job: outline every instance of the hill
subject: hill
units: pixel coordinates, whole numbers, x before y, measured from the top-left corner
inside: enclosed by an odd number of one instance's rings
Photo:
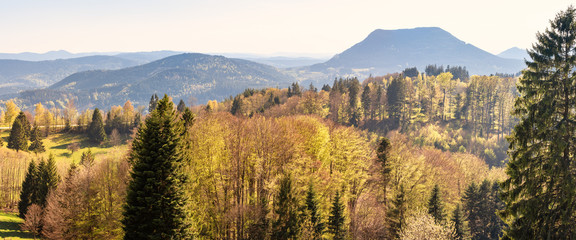
[[[100,69],[118,69],[138,65],[135,61],[117,57],[109,56],[89,56],[87,57],[42,61],[3,60],[0,60],[0,95],[16,93],[21,90],[45,87],[63,79],[71,74],[81,71]]]
[[[346,75],[353,74],[357,76],[362,76],[372,74],[382,74],[399,72],[408,67],[416,67],[421,71],[428,64],[465,66],[472,74],[515,73],[521,70],[525,64],[521,61],[501,58],[462,41],[440,28],[432,27],[422,28],[391,30],[376,30],[363,40],[341,53],[336,55],[326,62],[310,66],[305,69],[311,72],[319,72],[330,74]]]
[[[91,107],[104,107],[123,104],[126,100],[130,100],[136,105],[147,105],[151,95],[155,93],[162,94],[166,93],[177,99],[187,100],[192,97],[200,103],[204,103],[211,99],[220,100],[242,91],[247,88],[255,88],[285,86],[292,82],[292,78],[283,74],[273,67],[245,60],[193,53],[172,56],[146,64],[117,70],[97,70],[75,73],[46,89],[22,93],[21,97],[25,104],[35,104],[33,97],[44,94],[52,96],[50,101],[59,101],[53,98],[56,93],[62,97],[73,95],[77,96],[76,102],[80,108]]]
[[[517,47],[513,47],[504,51],[497,55],[502,58],[515,59],[522,60],[526,59],[529,60],[531,59],[529,55],[528,54],[526,49],[522,49]]]

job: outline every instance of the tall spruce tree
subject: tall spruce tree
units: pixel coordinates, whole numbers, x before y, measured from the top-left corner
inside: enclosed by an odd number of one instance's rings
[[[37,199],[35,203],[42,207],[45,207],[47,198],[49,193],[56,188],[60,181],[60,177],[57,170],[55,161],[54,156],[50,154],[47,161],[43,158],[38,166],[38,194]]]
[[[153,96],[152,94],[149,104],[149,110],[148,108],[149,113],[152,113],[156,108],[158,104],[159,99],[157,95],[158,94],[154,94]]]
[[[387,216],[387,220],[389,227],[390,239],[395,239],[399,238],[400,234],[406,225],[407,211],[407,204],[406,193],[403,185],[401,185],[398,192],[395,197],[392,201],[392,207],[389,211]]]
[[[186,106],[183,100],[181,98],[177,106],[177,111],[181,113],[185,111],[184,110],[186,109]]]
[[[299,219],[298,208],[299,210],[298,202],[293,185],[293,181],[290,175],[286,173],[282,178],[279,185],[280,189],[274,201],[274,212],[276,217],[272,225],[273,230],[272,235],[272,239],[284,240],[295,238],[299,232]]]
[[[310,183],[306,196],[306,216],[310,222],[313,232],[313,239],[321,239],[322,234],[324,230],[324,225],[321,218],[319,211],[318,201],[316,198],[316,192],[313,185]]]
[[[13,123],[12,126],[8,140],[8,144],[7,147],[14,150],[19,151],[21,150],[26,151],[28,148],[28,136],[25,129],[25,123],[22,123],[20,119],[16,118]]]
[[[88,135],[89,137],[93,142],[100,143],[104,142],[106,139],[106,133],[104,127],[102,116],[99,109],[95,107],[94,113],[93,111],[92,121],[89,126],[88,131]]]
[[[16,120],[19,120],[22,126],[26,138],[29,138],[31,133],[31,125],[25,113],[21,111],[20,111],[17,117],[16,116]]]
[[[127,191],[127,198],[122,221],[125,234],[124,239],[191,239],[190,224],[187,219],[189,215],[188,197],[185,191],[185,185],[187,181],[187,176],[184,171],[184,166],[190,156],[184,151],[183,125],[176,115],[172,102],[166,94],[158,103],[156,108],[140,127],[132,145],[132,150],[129,158],[132,163],[131,179]]]
[[[37,190],[38,180],[39,176],[37,167],[35,161],[30,161],[25,177],[24,182],[23,180],[20,196],[20,200],[18,203],[19,216],[24,219],[27,212],[28,207],[34,203],[37,196]]]
[[[439,224],[443,222],[445,218],[443,202],[442,201],[440,193],[440,189],[438,185],[436,184],[433,188],[428,203],[428,214],[429,214],[434,218],[435,222]]]
[[[388,201],[387,190],[388,183],[390,179],[390,173],[391,169],[388,162],[389,155],[389,151],[391,147],[391,143],[390,142],[387,138],[383,137],[380,142],[378,146],[377,153],[377,162],[380,164],[382,172],[381,171],[382,176],[384,205],[387,206]]]
[[[455,240],[460,240],[469,239],[470,233],[463,214],[462,209],[460,204],[457,204],[455,209],[454,210],[452,215],[451,222],[453,223],[454,229],[453,235]]]
[[[527,67],[518,84],[520,95],[515,104],[514,114],[521,119],[510,136],[510,160],[506,172],[509,178],[502,184],[502,196],[506,206],[501,216],[509,225],[504,237],[515,239],[576,239],[576,158],[574,154],[576,150],[576,121],[576,66],[576,15],[574,7],[570,7],[559,13],[550,23],[550,27],[543,32],[537,34],[537,41],[528,52],[533,61],[526,61]]]
[[[40,138],[40,134],[39,130],[36,125],[32,130],[30,135],[30,139],[31,143],[28,149],[33,152],[38,153],[44,152],[46,151],[44,146]]]
[[[341,240],[345,239],[346,235],[346,230],[344,224],[345,223],[344,206],[341,200],[340,192],[336,190],[336,193],[333,199],[330,213],[327,224],[327,228],[328,232],[332,234],[334,240]]]

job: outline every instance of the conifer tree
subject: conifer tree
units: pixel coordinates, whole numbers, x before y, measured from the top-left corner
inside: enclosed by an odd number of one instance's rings
[[[28,134],[26,133],[26,129],[25,125],[19,117],[17,117],[14,121],[12,125],[12,127],[8,140],[8,148],[13,149],[17,151],[23,150],[24,151],[28,150]]]
[[[392,207],[389,212],[387,221],[389,226],[390,236],[391,239],[398,239],[402,230],[406,226],[407,210],[407,202],[405,190],[403,185],[401,185],[398,192],[396,196],[392,201]]]
[[[181,98],[177,106],[177,111],[181,113],[184,112],[185,109],[187,108],[183,100]]]
[[[436,184],[433,188],[428,203],[428,214],[430,214],[438,224],[442,223],[444,220],[444,207],[441,199],[439,186]]]
[[[243,103],[242,102],[242,98],[240,96],[236,96],[233,101],[231,109],[231,114],[233,115],[242,114],[242,107]]]
[[[183,113],[182,116],[182,120],[183,118],[185,128],[187,128],[192,126],[195,120],[195,115],[189,108],[185,108]]]
[[[310,183],[306,196],[306,211],[307,217],[310,222],[313,232],[313,239],[320,239],[324,229],[324,225],[321,218],[319,211],[318,201],[316,198],[316,193],[313,185]]]
[[[272,235],[272,239],[276,239],[283,240],[295,238],[299,232],[299,217],[298,210],[299,208],[297,199],[294,190],[292,178],[288,173],[282,177],[279,185],[280,189],[274,201],[274,211],[276,218],[272,225],[273,230]]]
[[[460,204],[457,204],[456,207],[453,212],[451,220],[454,225],[454,236],[456,240],[460,240],[469,239],[469,230],[465,221],[461,206]]]
[[[343,240],[346,236],[346,232],[344,224],[345,220],[344,206],[341,200],[341,197],[339,191],[337,191],[332,202],[331,212],[330,213],[327,224],[327,228],[328,232],[332,234],[334,240]]]
[[[388,199],[387,194],[387,188],[390,177],[390,172],[391,170],[388,161],[389,156],[388,156],[391,145],[390,141],[387,138],[383,137],[380,142],[378,146],[377,153],[377,161],[380,165],[382,170],[381,175],[382,173],[383,191],[384,205],[387,206]]]
[[[19,120],[23,128],[24,133],[27,139],[28,137],[29,139],[31,132],[31,125],[27,118],[25,113],[21,111],[20,112],[16,118],[16,120]]]
[[[92,120],[88,129],[88,135],[89,137],[93,142],[100,143],[104,142],[106,139],[106,134],[103,123],[102,116],[99,109],[97,108],[96,107],[93,113]]]
[[[149,104],[149,110],[148,108],[149,113],[152,113],[156,108],[158,104],[159,99],[157,95],[158,94],[154,94],[153,96],[152,94]]]
[[[518,86],[520,97],[516,100],[514,112],[520,119],[510,137],[510,160],[506,172],[509,178],[502,183],[502,196],[506,206],[502,216],[509,226],[504,237],[515,239],[565,239],[576,238],[576,180],[576,158],[574,154],[576,147],[576,125],[574,121],[576,110],[576,39],[576,11],[572,6],[567,9],[559,13],[550,23],[550,27],[543,32],[537,34],[537,41],[528,52],[533,61],[526,61],[528,69],[524,70]]]
[[[95,158],[90,149],[86,150],[88,151],[83,152],[81,156],[80,165],[87,166],[92,166],[94,163]]]
[[[56,188],[60,180],[60,176],[58,174],[54,157],[51,153],[46,162],[43,158],[38,166],[38,172],[39,176],[38,181],[38,195],[37,199],[35,203],[42,207],[46,206],[46,200],[50,192]]]
[[[33,152],[38,153],[44,152],[46,151],[44,146],[40,138],[40,134],[39,129],[35,126],[32,130],[30,135],[30,139],[31,143],[28,149]]]
[[[20,200],[18,203],[19,216],[24,219],[27,212],[28,207],[34,203],[37,196],[38,174],[38,170],[35,161],[30,161],[25,177],[24,182],[23,180],[20,196]]]
[[[125,234],[124,239],[191,239],[191,235],[188,209],[188,198],[185,192],[185,185],[187,181],[187,177],[183,170],[185,162],[189,161],[189,155],[184,150],[182,122],[177,118],[172,102],[166,94],[158,103],[156,108],[140,127],[132,145],[132,150],[129,158],[133,165],[127,193],[127,198],[122,221]]]
[[[388,88],[386,92],[387,94],[387,99],[389,116],[393,121],[395,127],[400,125],[401,118],[406,96],[405,80],[399,77],[393,79]]]
[[[370,94],[371,90],[369,85],[366,85],[363,90],[361,97],[361,101],[364,112],[364,117],[367,118],[370,116],[371,104],[371,98]]]

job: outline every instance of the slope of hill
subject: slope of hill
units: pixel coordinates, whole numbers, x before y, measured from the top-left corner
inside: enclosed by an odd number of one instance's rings
[[[512,59],[525,60],[523,59],[529,60],[531,59],[529,55],[528,54],[526,49],[522,49],[517,47],[513,47],[504,51],[497,55],[502,58]]]
[[[522,61],[510,59],[503,59],[462,41],[440,28],[423,28],[392,30],[374,30],[367,38],[324,63],[312,65],[306,69],[312,72],[334,73],[343,75],[352,73],[357,75],[382,74],[401,71],[407,67],[416,67],[421,70],[429,64],[466,66],[471,74],[515,73],[521,70],[524,65]]]
[[[48,91],[56,92],[63,95],[72,94],[78,96],[76,101],[80,108],[96,106],[100,107],[123,104],[126,100],[130,100],[136,105],[147,105],[151,95],[155,93],[162,94],[166,93],[175,98],[187,100],[191,97],[197,98],[198,103],[204,103],[211,99],[220,100],[249,88],[285,86],[292,82],[292,78],[283,74],[273,67],[245,60],[193,53],[195,54],[182,54],[169,57],[146,64],[118,70],[99,70],[80,72],[69,76],[45,90],[38,90],[39,94]],[[32,96],[34,92],[28,92],[21,95],[24,101]]]
[[[87,56],[89,57],[32,62],[33,61],[10,60],[0,60],[0,95],[7,94],[16,93],[21,90],[45,87],[50,85],[76,72],[98,69],[118,69],[136,65],[138,64],[134,61],[112,56]]]

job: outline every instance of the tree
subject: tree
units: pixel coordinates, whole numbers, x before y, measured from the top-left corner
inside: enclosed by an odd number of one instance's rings
[[[430,214],[438,224],[443,222],[445,217],[444,214],[444,208],[440,194],[440,190],[438,185],[436,184],[432,190],[431,195],[428,202],[428,214]]]
[[[272,224],[273,231],[272,234],[272,239],[286,240],[295,238],[299,232],[299,224],[300,224],[298,211],[299,207],[295,192],[294,191],[293,182],[291,176],[287,174],[285,174],[280,181],[279,185],[280,187],[279,191],[274,201],[274,211],[276,218]]]
[[[184,121],[184,125],[186,129],[187,128],[191,127],[194,123],[195,119],[195,115],[189,108],[185,108],[183,113],[182,116],[182,120]]]
[[[5,117],[4,122],[7,123],[12,123],[20,111],[20,110],[12,100],[8,100],[5,105],[6,105]]]
[[[322,234],[324,230],[324,225],[321,218],[319,211],[318,201],[316,198],[316,192],[313,185],[309,184],[308,190],[306,194],[305,208],[304,215],[305,221],[304,225],[310,233],[307,239],[321,239]]]
[[[456,207],[453,212],[451,220],[453,224],[454,228],[454,239],[459,240],[469,239],[469,230],[465,221],[461,206],[460,204],[457,204]]]
[[[420,240],[424,239],[429,240],[448,240],[455,239],[454,234],[454,230],[452,226],[439,223],[431,216],[423,211],[417,211],[416,213],[412,214],[408,217],[406,226],[401,231],[399,239],[406,240]]]
[[[28,149],[29,150],[35,153],[39,153],[44,152],[46,151],[44,146],[41,140],[39,135],[40,135],[39,129],[35,126],[32,130],[31,132],[30,139],[31,143]]]
[[[364,116],[366,119],[370,115],[371,109],[371,96],[370,94],[371,90],[369,85],[366,85],[363,90],[361,97],[361,100],[362,106],[364,110]]]
[[[41,207],[36,204],[32,204],[29,208],[25,216],[25,220],[21,227],[22,229],[23,230],[31,232],[34,236],[39,236],[42,229],[42,221],[43,211]]]
[[[190,223],[186,222],[189,216],[188,209],[188,199],[185,189],[187,178],[183,168],[189,157],[184,151],[183,133],[184,129],[181,121],[177,117],[171,100],[166,94],[158,103],[151,115],[140,128],[132,144],[132,150],[129,158],[133,165],[124,210],[122,223],[125,234],[124,239],[186,239],[191,238]]]
[[[181,99],[180,98],[179,104],[177,106],[177,111],[181,113],[186,109],[186,107],[185,102]]]
[[[24,182],[23,180],[20,196],[20,200],[18,203],[18,208],[20,218],[25,218],[27,211],[28,207],[36,201],[37,197],[37,188],[39,176],[37,167],[34,161],[30,161],[25,177]]]
[[[387,91],[387,97],[389,116],[393,121],[395,127],[400,125],[400,123],[403,111],[406,95],[406,91],[405,80],[400,77],[395,77],[392,81],[388,87]]]
[[[35,203],[42,207],[45,207],[47,198],[50,192],[55,189],[60,181],[60,177],[58,174],[54,157],[52,154],[50,154],[47,161],[43,158],[38,166],[38,195],[37,199]]]
[[[406,193],[403,185],[400,185],[399,191],[396,196],[392,201],[392,205],[393,205],[388,214],[388,222],[391,238],[398,238],[403,229],[406,225],[407,211],[407,204]]]
[[[391,144],[389,140],[387,138],[383,137],[380,142],[378,146],[377,153],[377,162],[380,164],[381,168],[383,190],[384,205],[387,206],[387,188],[390,177],[390,171],[391,171],[388,160],[389,158],[389,152],[391,148]]]
[[[154,94],[153,96],[152,94],[149,104],[149,110],[148,108],[149,113],[152,113],[156,108],[158,104],[159,99],[157,95],[158,94]]]
[[[242,114],[242,109],[243,103],[242,99],[240,95],[239,95],[235,97],[232,104],[231,110],[230,110],[232,115]]]
[[[328,232],[332,234],[334,240],[343,240],[346,236],[346,232],[344,224],[345,223],[344,206],[341,200],[339,191],[337,191],[333,199],[332,204],[331,211],[328,219],[327,226]]]
[[[28,150],[28,143],[29,133],[25,130],[27,130],[26,126],[28,122],[29,121],[25,120],[23,120],[20,116],[24,116],[24,119],[26,118],[25,117],[21,111],[22,114],[17,117],[12,125],[12,130],[11,128],[10,134],[8,138],[8,148],[13,149],[17,151],[23,150],[24,151]],[[29,128],[29,123],[28,126]]]
[[[81,158],[80,165],[85,166],[90,166],[94,165],[94,163],[95,159],[93,154],[91,150],[89,149],[82,153]]]
[[[104,142],[106,139],[106,135],[102,118],[102,116],[99,109],[95,107],[92,118],[92,122],[90,124],[88,130],[88,135],[89,137],[93,142],[100,143]]]
[[[505,233],[505,237],[515,239],[559,239],[576,237],[576,179],[576,158],[573,153],[576,149],[576,125],[574,121],[576,109],[576,76],[576,11],[572,6],[561,12],[550,22],[551,26],[542,33],[537,33],[537,41],[528,52],[533,61],[526,61],[527,67],[520,80],[518,88],[520,95],[515,104],[514,114],[521,119],[510,136],[510,161],[506,170],[508,178],[502,185],[502,196],[506,206],[502,216],[509,226]]]

